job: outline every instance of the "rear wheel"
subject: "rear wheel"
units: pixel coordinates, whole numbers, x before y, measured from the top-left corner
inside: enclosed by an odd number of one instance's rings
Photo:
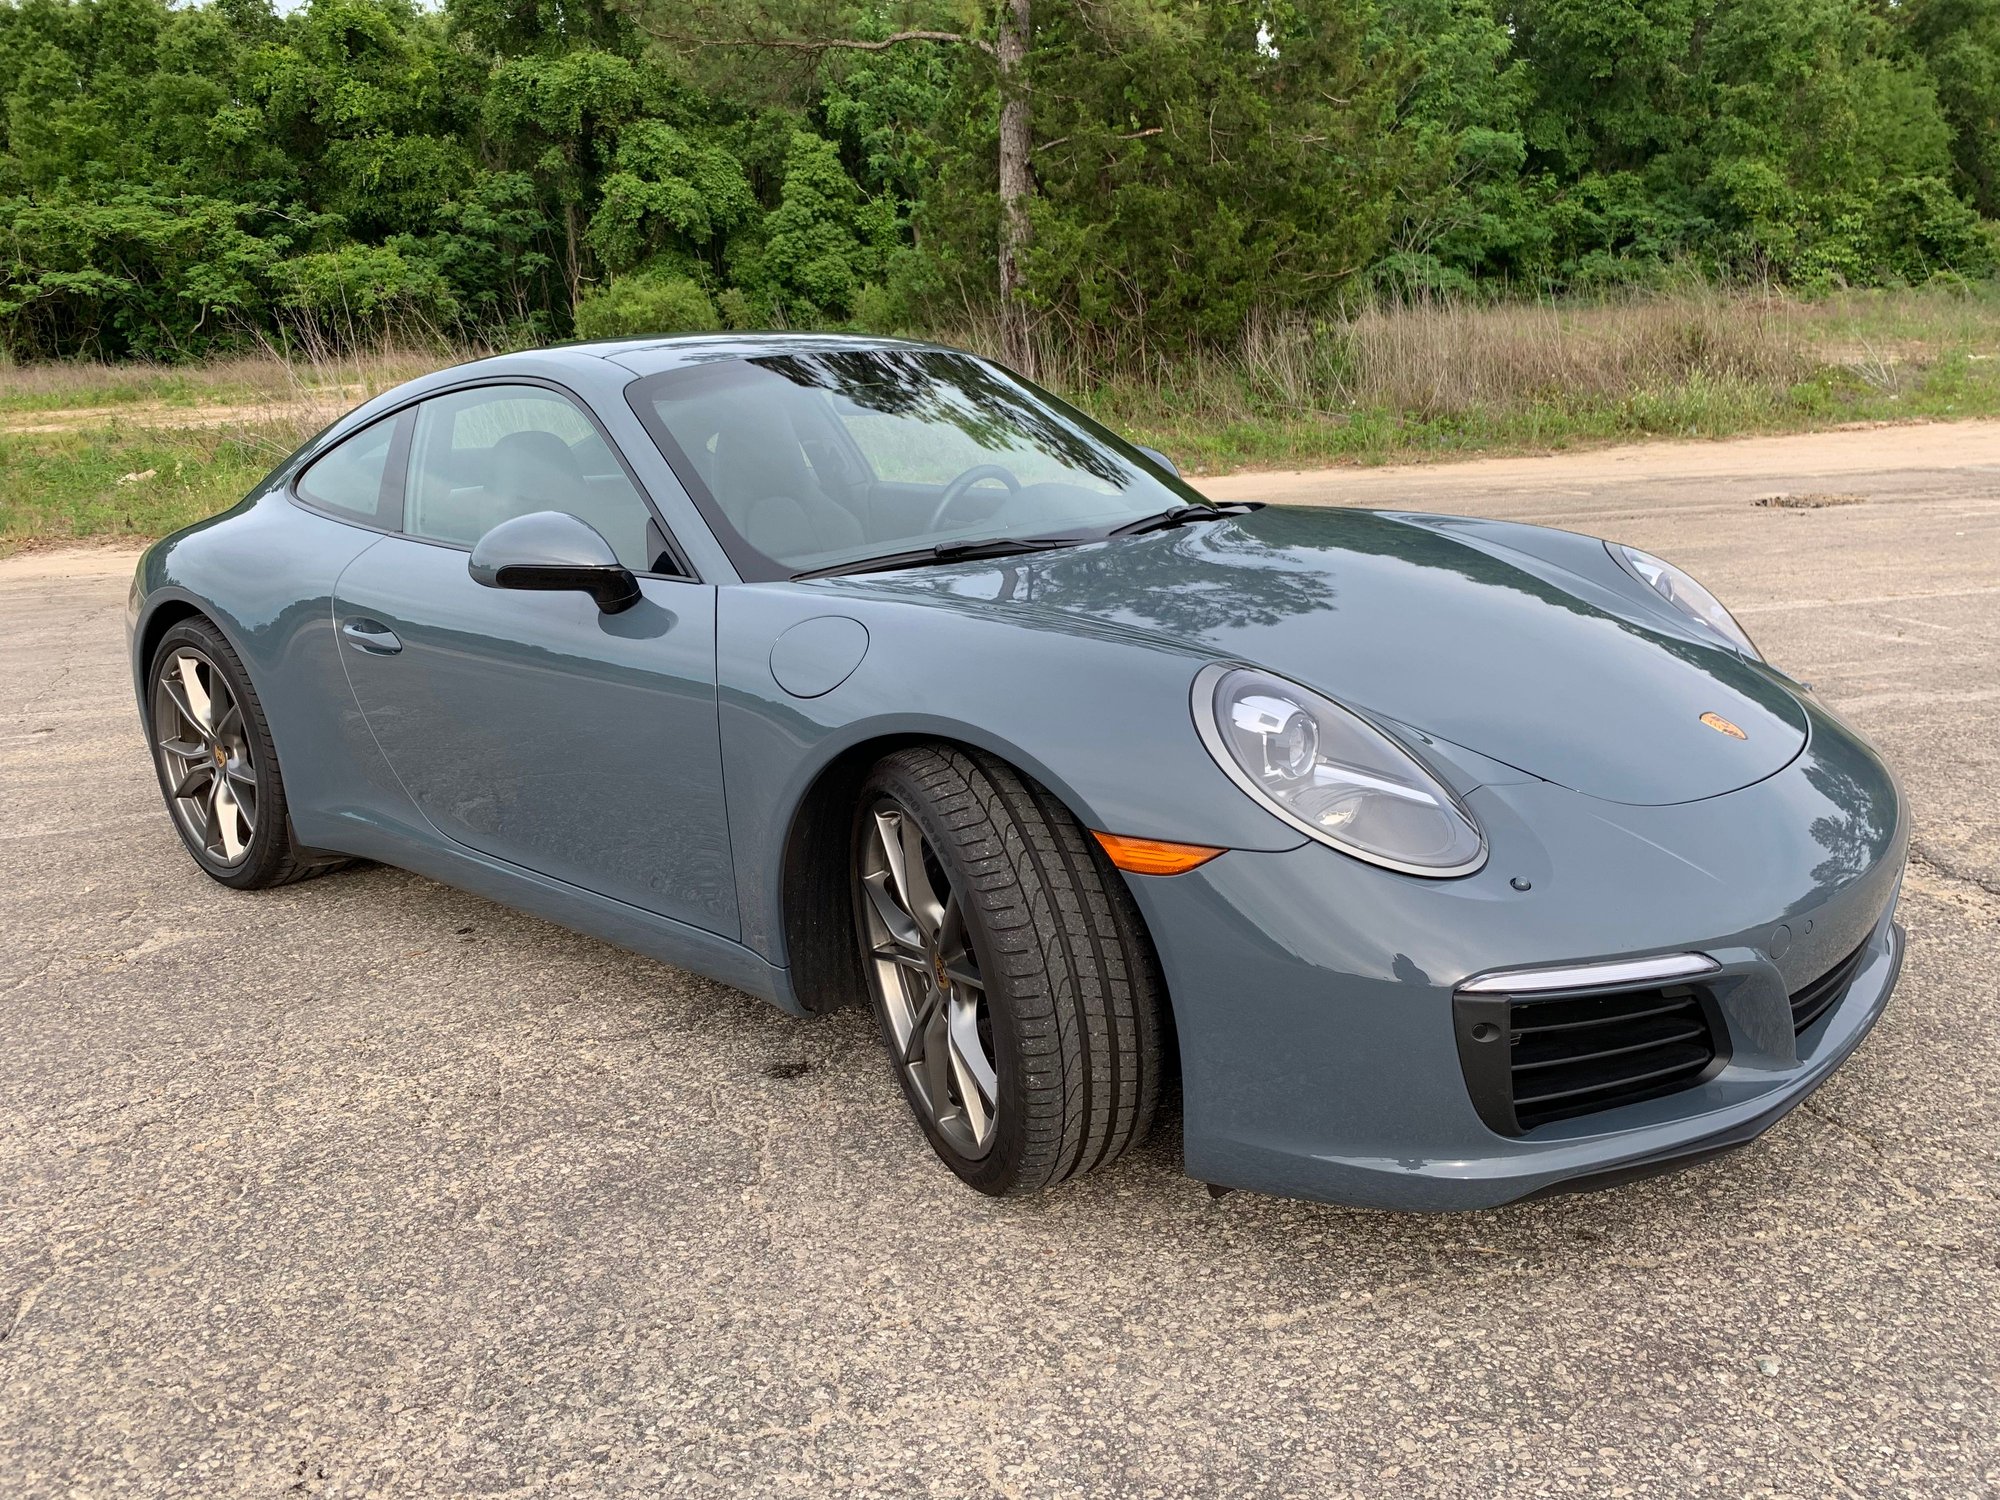
[[[997,761],[939,745],[902,750],[880,762],[861,789],[854,830],[854,905],[864,967],[880,1025],[903,1091],[936,1153],[970,1186],[993,1195],[1034,1191],[1105,1165],[1145,1137],[1155,1115],[1161,1075],[1160,990],[1154,959],[1127,891],[1084,829],[1048,792]]]
[[[170,627],[157,648],[148,672],[149,724],[157,772],[173,824],[197,864],[216,881],[240,889],[267,888],[315,875],[344,862],[309,858],[292,839],[282,777],[263,711],[239,658],[224,637],[209,622],[195,617]]]

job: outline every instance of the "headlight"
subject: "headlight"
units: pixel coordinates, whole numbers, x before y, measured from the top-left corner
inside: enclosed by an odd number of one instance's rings
[[[1651,554],[1623,544],[1607,542],[1606,546],[1613,558],[1631,574],[1684,614],[1706,627],[1734,649],[1761,661],[1761,654],[1747,634],[1713,594],[1684,571]]]
[[[1470,874],[1485,861],[1483,834],[1450,792],[1407,751],[1380,730],[1323,696],[1262,671],[1217,664],[1204,668],[1194,681],[1193,706],[1198,732],[1223,771],[1274,814],[1314,839],[1366,861],[1409,874],[1442,877]]]

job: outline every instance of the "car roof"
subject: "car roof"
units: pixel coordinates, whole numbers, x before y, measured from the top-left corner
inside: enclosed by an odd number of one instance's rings
[[[771,332],[705,333],[674,336],[645,335],[559,344],[538,352],[557,357],[591,356],[617,364],[639,376],[648,376],[688,365],[726,358],[747,358],[762,355],[885,350],[937,350],[943,346],[872,336],[822,333]]]
[[[650,336],[569,342],[509,352],[450,366],[410,380],[365,402],[350,411],[292,456],[288,465],[300,465],[390,409],[472,380],[504,379],[511,376],[542,377],[564,383],[564,375],[588,384],[586,372],[604,372],[607,364],[627,375],[619,384],[700,363],[765,355],[881,350],[944,352],[945,346],[880,337],[823,333],[756,332]]]

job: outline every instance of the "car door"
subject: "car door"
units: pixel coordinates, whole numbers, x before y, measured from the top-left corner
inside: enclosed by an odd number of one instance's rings
[[[623,460],[581,404],[554,388],[518,382],[465,387],[417,406],[404,470],[402,534],[386,537],[345,569],[334,590],[336,632],[353,694],[384,756],[425,820],[446,839],[518,866],[733,938],[739,929],[724,809],[715,689],[714,588],[673,573],[666,535]],[[642,602],[609,616],[582,592],[531,592],[483,587],[468,574],[468,549],[492,525],[541,509],[569,511],[595,527],[639,578]]]

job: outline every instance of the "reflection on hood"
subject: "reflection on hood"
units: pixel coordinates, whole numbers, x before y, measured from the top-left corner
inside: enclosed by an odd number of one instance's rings
[[[1609,800],[1664,804],[1716,795],[1766,777],[1790,762],[1805,744],[1806,715],[1776,676],[1726,650],[1652,628],[1602,585],[1463,535],[1370,511],[1271,508],[1243,517],[1032,557],[880,576],[869,589],[927,599],[946,607],[1006,610],[1025,626],[1072,630],[1085,621],[1174,640],[1215,660],[1241,660],[1283,674],[1368,713],[1437,735],[1539,776]],[[1704,713],[1721,715],[1745,731],[1740,741],[1700,722]]]

